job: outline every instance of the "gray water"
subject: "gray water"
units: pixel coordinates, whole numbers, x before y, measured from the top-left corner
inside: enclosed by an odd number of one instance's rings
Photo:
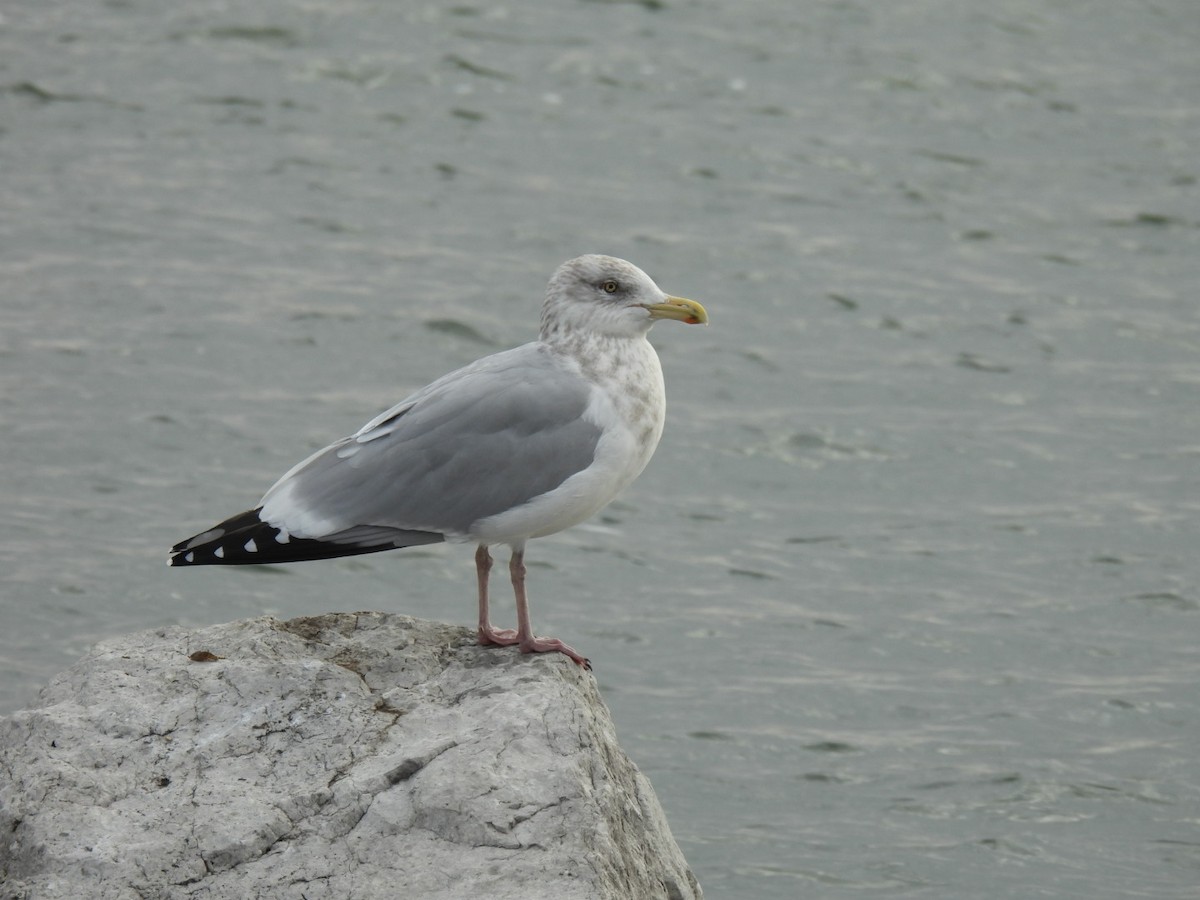
[[[1179,898],[1200,896],[1200,527],[1200,7],[1192,0],[829,0],[464,3],[6,0],[0,17],[0,712],[35,703],[38,688],[102,637],[157,626],[371,608],[471,624],[474,589],[470,547],[439,547],[284,568],[167,570],[168,545],[246,507],[292,463],[448,369],[533,336],[543,283],[559,261],[585,251],[630,257],[666,288],[709,306],[708,329],[660,325],[653,334],[667,373],[670,421],[656,458],[634,488],[594,522],[529,547],[534,624],[588,653],[627,750],[652,780],[709,898]]]

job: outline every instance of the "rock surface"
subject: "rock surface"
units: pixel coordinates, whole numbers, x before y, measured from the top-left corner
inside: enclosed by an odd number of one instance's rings
[[[47,687],[40,707],[0,719],[0,874],[5,898],[364,898],[700,898],[701,892],[670,832],[650,784],[623,753],[592,676],[556,654],[532,657],[476,645],[465,629],[393,615],[362,612],[280,621],[265,617],[197,630],[165,628],[106,642]]]

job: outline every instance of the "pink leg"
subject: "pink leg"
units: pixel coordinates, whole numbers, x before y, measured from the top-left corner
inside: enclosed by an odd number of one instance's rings
[[[479,544],[475,557],[477,572],[479,612],[478,641],[479,645],[511,645],[518,642],[517,632],[510,629],[496,629],[491,626],[489,616],[488,584],[490,571],[492,566],[492,559],[486,545]]]
[[[591,668],[588,660],[562,641],[554,638],[538,638],[534,636],[531,625],[525,588],[525,567],[523,561],[523,548],[514,547],[510,562],[510,573],[515,596],[518,625],[517,642],[521,653],[529,653],[555,651],[560,652],[587,669]]]

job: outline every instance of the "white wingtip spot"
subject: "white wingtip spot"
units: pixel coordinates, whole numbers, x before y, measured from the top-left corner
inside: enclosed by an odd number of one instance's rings
[[[218,559],[224,559],[224,550],[223,546],[218,546],[214,551],[214,556]]]
[[[193,552],[189,551],[183,557],[184,562],[188,563],[192,563],[194,560],[194,556]]]
[[[258,549],[255,540],[252,538],[248,540],[244,546],[244,549],[248,552],[252,553],[257,552]]]

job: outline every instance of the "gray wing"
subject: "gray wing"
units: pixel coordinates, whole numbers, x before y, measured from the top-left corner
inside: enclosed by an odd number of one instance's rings
[[[262,498],[262,518],[301,537],[321,538],[368,526],[463,535],[479,519],[513,508],[555,488],[592,463],[601,428],[583,418],[591,392],[590,384],[540,344],[530,344],[483,359],[441,378],[369,422],[360,431],[321,450],[289,472]]]

